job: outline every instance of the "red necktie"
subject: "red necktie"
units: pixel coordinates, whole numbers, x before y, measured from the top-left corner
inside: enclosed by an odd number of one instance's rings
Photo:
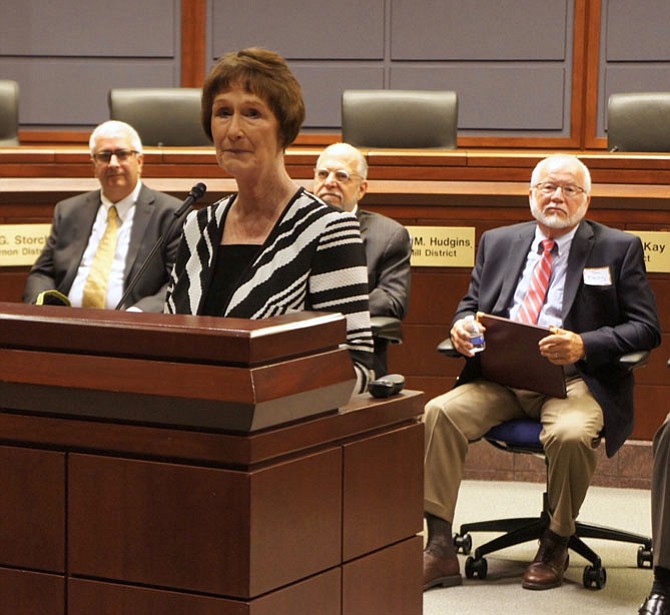
[[[541,242],[543,250],[542,257],[534,269],[529,288],[524,298],[518,313],[518,320],[527,324],[536,324],[538,320],[540,312],[545,301],[552,269],[552,251],[556,242],[551,239],[546,239]]]

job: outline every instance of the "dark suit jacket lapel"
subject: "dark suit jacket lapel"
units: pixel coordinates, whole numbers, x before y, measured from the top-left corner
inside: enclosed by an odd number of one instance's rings
[[[496,314],[505,313],[508,307],[512,305],[513,297],[535,233],[535,224],[529,224],[518,232],[517,236],[511,239],[508,248],[508,258],[503,260],[501,264],[505,269],[503,282],[500,294],[492,311]]]
[[[139,194],[137,202],[135,206],[136,208],[133,220],[133,224],[126,261],[125,272],[125,280],[124,287],[128,281],[143,241],[146,230],[154,210],[153,202],[154,197],[147,187],[143,185]]]
[[[74,222],[69,230],[70,236],[67,249],[70,254],[68,258],[69,263],[70,263],[62,284],[63,288],[70,289],[75,278],[84,253],[88,244],[97,213],[101,203],[100,190],[85,194],[85,202],[77,207],[77,216],[72,218]]]
[[[583,271],[594,244],[594,236],[591,227],[582,221],[579,226],[571,245],[568,261],[564,291],[562,311],[562,319],[564,322],[573,304],[583,276]]]
[[[358,219],[360,228],[361,236],[365,242],[365,237],[367,233],[368,229],[368,217],[365,212],[361,210],[359,206],[356,212],[356,216]]]

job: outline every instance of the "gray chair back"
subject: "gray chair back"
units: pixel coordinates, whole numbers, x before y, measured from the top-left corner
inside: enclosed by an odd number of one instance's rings
[[[145,88],[116,88],[109,91],[108,102],[111,119],[125,122],[136,128],[144,146],[196,146],[211,145],[201,126],[200,120],[201,108],[201,88],[159,88],[147,87]]]
[[[609,96],[607,111],[607,128],[608,150],[615,151],[670,152],[670,92],[642,92],[640,93],[617,93]]]
[[[343,141],[359,147],[402,148],[431,148],[452,149],[456,148],[458,109],[458,97],[455,91],[381,90],[344,90],[342,97],[342,135]]]
[[[0,80],[0,146],[15,146],[19,145],[18,131],[19,123],[19,90],[17,81],[7,80]]]

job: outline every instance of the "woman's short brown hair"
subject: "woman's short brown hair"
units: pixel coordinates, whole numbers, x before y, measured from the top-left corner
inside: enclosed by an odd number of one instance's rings
[[[209,138],[213,140],[211,129],[211,117],[214,98],[221,92],[229,89],[235,85],[239,85],[249,92],[259,97],[267,103],[279,122],[279,139],[283,148],[288,147],[297,137],[305,117],[305,108],[300,85],[288,66],[286,60],[275,52],[260,48],[252,47],[228,53],[221,57],[210,71],[203,85],[201,115],[202,127]]]

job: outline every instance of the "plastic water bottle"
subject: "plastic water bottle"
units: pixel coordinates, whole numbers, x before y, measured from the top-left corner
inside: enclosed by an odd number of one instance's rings
[[[470,341],[473,347],[472,350],[473,353],[478,353],[484,350],[486,346],[484,334],[481,326],[472,314],[465,317],[466,322],[465,326],[470,336]]]

